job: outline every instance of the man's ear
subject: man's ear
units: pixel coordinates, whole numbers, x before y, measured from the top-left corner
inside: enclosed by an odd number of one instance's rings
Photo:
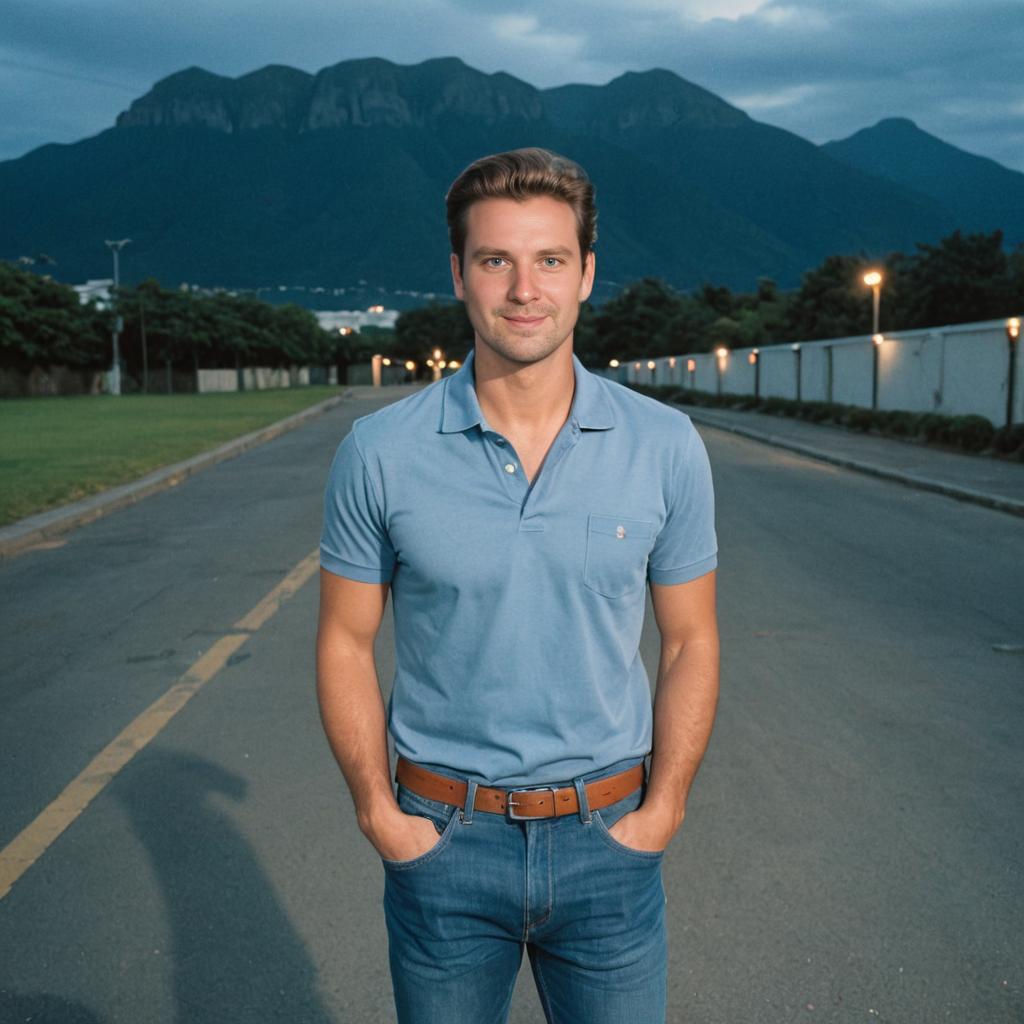
[[[590,295],[593,287],[596,265],[596,257],[594,252],[591,248],[584,259],[583,274],[579,291],[579,300],[582,304]]]
[[[454,292],[456,299],[464,300],[464,287],[459,258],[457,253],[450,253],[450,263]]]

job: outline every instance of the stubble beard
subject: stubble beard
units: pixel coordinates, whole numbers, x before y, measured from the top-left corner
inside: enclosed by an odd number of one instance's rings
[[[544,309],[527,311],[503,309],[493,310],[489,321],[474,325],[477,343],[482,343],[510,362],[527,365],[539,362],[548,357],[572,336],[576,316],[566,328],[556,308],[549,307]],[[520,332],[512,325],[507,324],[501,317],[509,315],[535,315],[545,315],[548,319],[540,328]]]

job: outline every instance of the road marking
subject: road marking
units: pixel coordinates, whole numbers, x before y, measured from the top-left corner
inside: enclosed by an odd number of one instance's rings
[[[293,596],[318,569],[318,551],[314,551],[297,564],[259,603],[232,627],[243,631],[224,634],[191,665],[173,686],[139,715],[87,765],[85,769],[20,833],[0,853],[0,901],[8,894],[14,884],[43,854],[62,832],[66,830],[127,763],[152,740],[201,688],[212,679],[247,640],[274,615],[284,601]]]

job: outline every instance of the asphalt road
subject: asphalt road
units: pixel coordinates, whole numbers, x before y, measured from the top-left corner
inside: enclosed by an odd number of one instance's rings
[[[1024,644],[1024,530],[1018,518],[856,474],[702,426],[716,484],[723,693],[716,731],[684,825],[664,859],[671,946],[670,1020],[730,1024],[761,1021],[1020,1022],[1024,1019],[1024,801],[1024,654],[996,651],[997,644]],[[383,869],[356,827],[349,797],[322,736],[314,698],[315,574],[256,629],[237,624],[317,547],[324,480],[336,443],[373,401],[359,398],[266,445],[0,566],[0,848],[16,839],[119,732],[183,678],[196,681],[196,660],[225,636],[241,637],[239,647],[156,737],[119,771],[0,899],[0,1020],[65,1023],[393,1022],[381,909]],[[543,1020],[525,959],[511,1019],[519,1024]],[[385,682],[393,671],[390,616],[380,636],[379,662]],[[657,664],[657,634],[649,614],[642,653],[651,672]]]

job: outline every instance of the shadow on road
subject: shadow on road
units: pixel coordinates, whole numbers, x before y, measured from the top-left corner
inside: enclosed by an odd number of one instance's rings
[[[227,1021],[288,1021],[292,1024],[329,1024],[331,1017],[322,1005],[316,987],[315,969],[303,944],[280,904],[248,841],[215,803],[218,796],[241,801],[247,788],[243,779],[204,759],[170,752],[150,751],[112,787],[126,807],[134,829],[149,856],[161,888],[172,933],[173,979],[178,1021],[196,1024]]]
[[[0,991],[0,1022],[32,1022],[32,1024],[102,1024],[101,1018],[79,1003],[71,1002],[55,996],[36,993],[29,994]]]

